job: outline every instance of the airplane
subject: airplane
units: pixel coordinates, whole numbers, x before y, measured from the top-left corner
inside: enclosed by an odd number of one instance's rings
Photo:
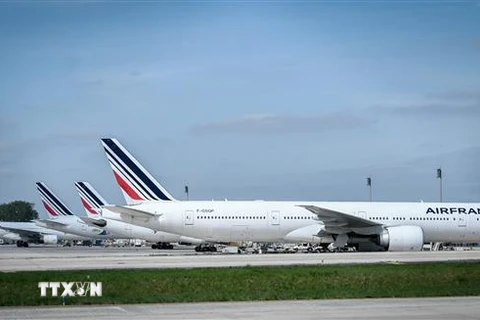
[[[100,215],[102,205],[103,206],[108,205],[107,201],[87,182],[75,182],[76,189],[79,194],[82,204],[88,216],[80,218],[88,224],[100,227],[117,236],[120,238],[131,239],[142,239],[150,242],[154,242],[151,249],[173,249],[171,242],[175,242],[189,244],[200,244],[205,241],[202,240],[183,236],[159,231],[155,231],[151,229],[134,225],[117,220],[105,218]]]
[[[425,242],[480,242],[480,203],[347,202],[317,201],[169,201],[154,198],[146,194],[154,185],[144,168],[131,165],[139,163],[116,139],[104,138],[102,142],[107,158],[117,178],[119,167],[123,176],[117,182],[121,189],[128,194],[128,187],[136,186],[135,191],[143,191],[141,195],[136,193],[143,202],[123,206],[113,205],[102,207],[103,217],[111,216],[126,222],[153,229],[218,242],[244,241],[265,242],[332,242],[335,247],[343,247],[348,244],[355,246],[362,250],[405,251],[420,251]]]
[[[44,227],[85,237],[91,239],[112,239],[113,235],[105,230],[95,226],[90,226],[84,222],[78,217],[42,182],[37,182],[36,186],[44,206],[50,217],[50,219],[39,219],[34,222],[39,226]]]
[[[125,197],[126,201],[134,208],[143,204],[153,202],[176,206],[178,205],[183,206],[181,201],[176,200],[141,164],[117,139],[102,139],[104,150],[117,183]],[[301,242],[323,242],[328,244],[332,241],[330,237],[320,238],[315,236],[320,230],[320,223],[317,221],[307,221],[298,219],[292,231],[301,227],[308,227],[306,230],[283,234],[282,237],[271,237],[268,232],[264,235],[266,237],[264,242],[276,242],[280,241]],[[224,243],[249,240],[249,231],[244,229],[245,223],[239,223],[229,232],[229,236],[222,237],[217,239],[208,234],[214,230],[208,226],[204,227],[208,230],[205,240],[212,242],[220,242]],[[102,207],[102,216],[114,219],[121,219],[127,217],[120,217],[117,213],[108,210],[109,206]],[[191,212],[182,210],[177,217],[186,220],[190,219]],[[149,219],[152,216],[139,215],[136,220]],[[313,215],[302,209],[302,213],[312,216]],[[301,232],[309,233],[307,235],[300,234]],[[140,221],[136,221],[139,223],[133,223],[139,225]],[[209,205],[213,202],[207,202]],[[132,219],[126,221],[134,221]],[[189,216],[184,217],[184,214]],[[200,231],[200,234],[205,234]]]
[[[67,233],[38,226],[33,222],[2,222],[0,224],[0,238],[16,242],[17,247],[28,247],[30,242],[31,243],[56,244],[63,240],[87,240],[87,238]]]

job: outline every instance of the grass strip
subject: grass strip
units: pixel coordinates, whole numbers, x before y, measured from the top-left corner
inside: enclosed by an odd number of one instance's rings
[[[103,295],[99,297],[67,297],[67,304],[106,304],[223,301],[273,300],[296,299],[339,299],[362,298],[401,297],[468,296],[480,294],[480,262],[461,262],[455,263],[384,264],[374,265],[297,266],[171,269],[111,270],[54,271],[0,273],[0,306],[14,306],[57,305],[62,303],[61,297],[51,297],[50,288],[47,297],[41,297],[37,282],[50,281],[68,282],[80,281],[103,282]],[[59,295],[64,291],[60,288]]]

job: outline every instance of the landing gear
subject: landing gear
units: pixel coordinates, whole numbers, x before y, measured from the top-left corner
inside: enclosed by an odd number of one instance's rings
[[[87,240],[83,241],[82,245],[85,246],[91,247],[93,246],[93,242],[90,240]]]
[[[322,253],[329,252],[328,246],[330,245],[328,244],[323,243],[319,245],[318,245],[315,250],[316,253]]]
[[[169,250],[173,249],[174,246],[172,244],[165,242],[158,242],[160,243],[152,244],[151,248],[154,249],[165,249]]]
[[[16,243],[17,247],[27,247],[29,246],[28,242],[21,241],[17,241]]]
[[[197,246],[196,245],[195,250],[197,252],[217,252],[217,248],[214,245],[210,244],[201,244]]]

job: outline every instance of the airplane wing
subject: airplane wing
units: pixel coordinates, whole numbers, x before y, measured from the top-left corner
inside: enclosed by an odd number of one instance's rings
[[[83,216],[79,218],[84,222],[89,225],[100,227],[104,227],[108,224],[107,223],[105,219],[97,219]]]
[[[161,215],[159,215],[144,211],[130,208],[121,206],[111,205],[101,207],[111,211],[117,213],[144,219],[148,219],[160,216]]]
[[[35,241],[40,239],[40,235],[41,235],[39,232],[22,229],[12,227],[8,227],[1,225],[0,224],[0,228],[11,232],[14,233],[18,234],[22,239],[26,239],[31,241]]]
[[[357,232],[360,230],[365,229],[365,231],[370,229],[374,230],[382,225],[378,223],[358,217],[348,214],[333,210],[311,205],[298,205],[317,215],[320,221],[324,223],[326,232],[332,234],[344,234],[350,232]]]

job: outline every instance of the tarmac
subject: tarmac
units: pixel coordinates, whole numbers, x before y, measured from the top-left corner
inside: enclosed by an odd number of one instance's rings
[[[480,297],[449,297],[447,298],[428,298],[320,300],[268,301],[164,304],[100,305],[78,306],[12,307],[0,307],[0,319],[58,319],[83,318],[108,319],[130,319],[134,318],[153,319],[268,319],[280,320],[285,319],[390,319],[414,319],[480,319]],[[192,247],[181,247],[174,250],[156,250],[146,247],[137,248],[32,246],[28,248],[19,248],[9,245],[2,245],[0,249],[0,272],[52,270],[105,269],[157,268],[189,268],[212,267],[289,265],[320,265],[343,264],[430,262],[453,261],[480,261],[480,250],[454,251],[387,252],[308,253],[284,254],[242,254],[196,253]]]
[[[461,319],[480,319],[480,297],[455,297],[453,298],[417,298],[383,299],[325,300],[264,301],[256,302],[187,303],[175,304],[152,304],[79,306],[37,307],[14,307],[0,308],[0,319],[70,319],[81,318],[104,319],[131,319],[135,318],[148,319],[233,319],[240,320],[244,319],[273,320],[332,319],[381,320],[385,319],[394,320],[407,319],[411,320],[420,319],[424,320]]]
[[[138,248],[71,247],[49,246],[32,246],[28,248],[18,248],[14,246],[0,246],[0,272],[56,270],[110,269],[159,268],[157,269],[175,268],[228,267],[251,266],[303,265],[358,264],[373,263],[408,263],[454,261],[480,261],[480,250],[454,251],[389,252],[360,252],[326,253],[264,254],[221,254],[195,253],[192,248],[188,248],[177,250],[155,250],[146,247]]]

